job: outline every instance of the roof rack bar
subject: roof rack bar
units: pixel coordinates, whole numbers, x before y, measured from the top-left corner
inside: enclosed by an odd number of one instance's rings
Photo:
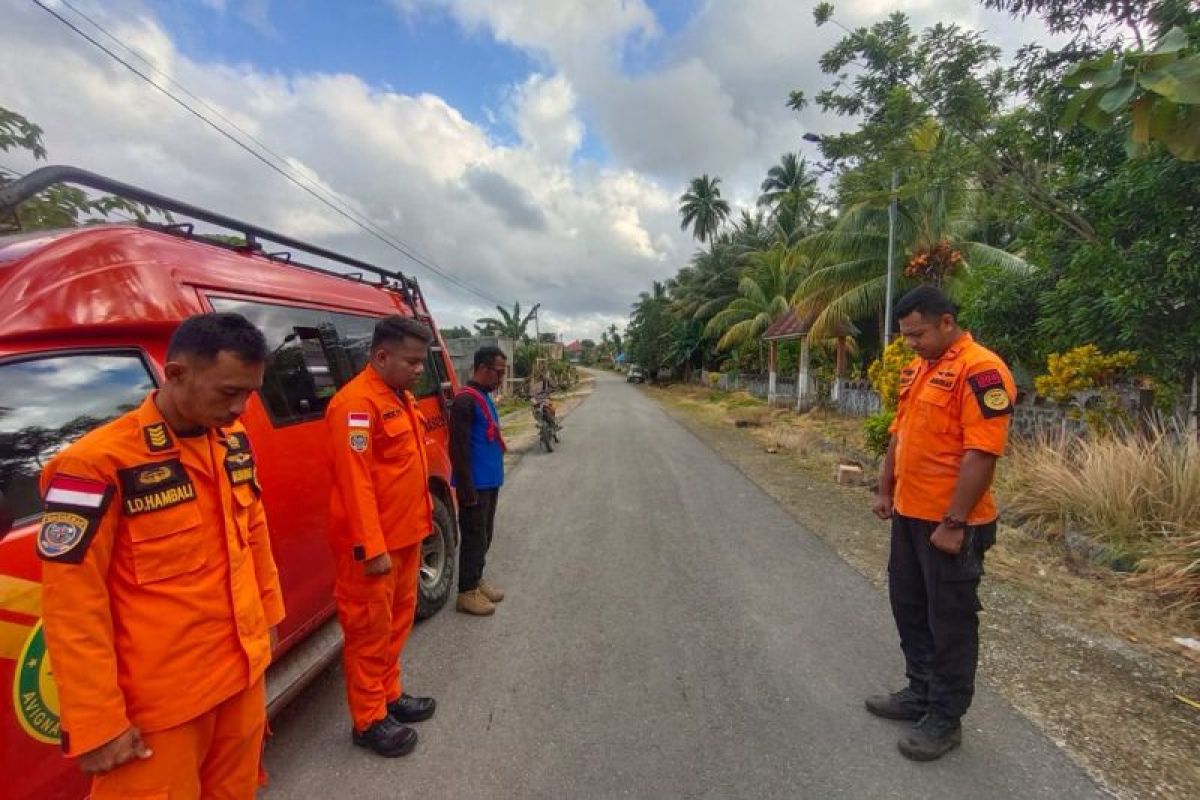
[[[398,280],[402,285],[411,280],[398,271],[385,269],[339,253],[162,195],[71,166],[53,165],[40,168],[17,180],[0,187],[0,214],[10,210],[14,213],[19,204],[55,184],[64,183],[76,184],[112,194],[162,210],[199,220],[240,233],[252,247],[258,244],[256,239],[262,239],[332,261],[366,271],[382,277]]]

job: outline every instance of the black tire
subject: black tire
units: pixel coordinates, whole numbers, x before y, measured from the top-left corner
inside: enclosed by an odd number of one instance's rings
[[[453,591],[457,563],[456,524],[451,509],[441,497],[434,495],[433,500],[434,504],[433,515],[434,531],[422,542],[421,567],[418,590],[418,600],[415,617],[418,621],[431,617],[445,605]]]
[[[543,446],[548,453],[553,451],[552,435],[548,426],[544,425],[540,433],[540,439]]]

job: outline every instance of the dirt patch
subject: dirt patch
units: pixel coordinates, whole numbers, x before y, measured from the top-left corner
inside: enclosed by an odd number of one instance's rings
[[[1200,798],[1200,713],[1176,697],[1200,699],[1200,658],[1172,641],[1175,636],[1197,636],[1195,619],[1164,611],[1147,593],[1130,586],[1128,578],[1096,568],[1071,555],[1059,544],[1003,525],[997,546],[989,552],[981,597],[987,609],[981,620],[981,675],[1109,790],[1121,798]],[[886,590],[887,527],[870,513],[870,488],[840,486],[834,483],[837,463],[858,461],[870,476],[875,464],[861,449],[861,421],[816,413],[798,416],[788,411],[763,409],[760,426],[734,427],[746,403],[726,404],[723,397],[695,387],[647,388],[673,415],[789,510],[804,526],[827,541],[839,555],[882,590]]]

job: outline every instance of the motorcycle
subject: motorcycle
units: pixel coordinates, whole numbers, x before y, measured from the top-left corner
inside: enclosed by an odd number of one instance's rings
[[[553,452],[553,444],[559,442],[559,434],[561,427],[557,421],[555,408],[548,395],[540,394],[532,400],[531,411],[538,427],[539,440],[546,452]]]

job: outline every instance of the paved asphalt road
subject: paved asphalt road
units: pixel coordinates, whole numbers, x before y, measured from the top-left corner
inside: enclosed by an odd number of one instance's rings
[[[965,798],[1088,798],[1104,796],[1062,753],[992,692],[983,688],[967,721],[964,747],[937,764],[909,764],[895,749],[902,725],[872,718],[861,708],[863,695],[895,686],[903,671],[886,599],[759,489],[632,386],[602,374],[594,394],[567,420],[560,451],[529,454],[508,477],[487,574],[510,593],[493,618],[473,619],[448,609],[417,628],[406,650],[406,690],[438,697],[439,714],[419,727],[421,739],[415,754],[389,762],[350,745],[340,668],[331,668],[275,720],[267,761],[273,778],[267,799],[477,798]]]

